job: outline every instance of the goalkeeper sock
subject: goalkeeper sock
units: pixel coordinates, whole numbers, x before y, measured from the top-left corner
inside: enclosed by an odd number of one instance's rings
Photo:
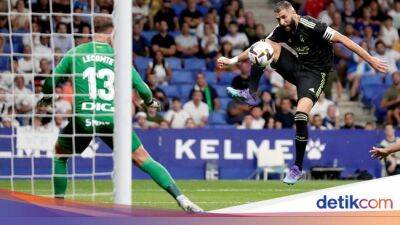
[[[139,168],[148,174],[149,174],[156,183],[165,190],[172,196],[176,198],[182,194],[179,188],[165,167],[164,167],[159,163],[151,158],[150,158],[143,162],[143,164]]]
[[[54,172],[53,177],[54,189],[54,193],[55,197],[62,197],[66,194],[67,184],[68,180],[66,176],[67,172],[67,159],[65,158],[54,158],[53,163],[54,161]]]

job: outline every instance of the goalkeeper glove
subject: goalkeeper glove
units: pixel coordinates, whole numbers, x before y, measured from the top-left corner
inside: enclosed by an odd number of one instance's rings
[[[142,105],[144,105],[146,109],[147,108],[152,107],[152,108],[156,108],[158,110],[156,111],[161,111],[162,106],[161,102],[154,98],[148,103],[144,103],[143,99],[142,101]]]

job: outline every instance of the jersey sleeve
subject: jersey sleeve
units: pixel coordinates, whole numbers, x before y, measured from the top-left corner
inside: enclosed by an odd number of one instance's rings
[[[71,74],[73,65],[72,64],[72,56],[70,52],[67,52],[66,54],[61,60],[54,70],[54,75],[51,77],[46,78],[46,79],[43,86],[43,93],[46,94],[52,94],[53,92],[54,86],[52,85],[57,85],[58,83],[66,78],[65,74]]]
[[[150,89],[146,83],[142,80],[138,72],[133,68],[132,69],[132,86],[138,93],[145,103],[150,103],[153,97]]]

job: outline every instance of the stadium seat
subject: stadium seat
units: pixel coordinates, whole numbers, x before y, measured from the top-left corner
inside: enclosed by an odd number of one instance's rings
[[[208,8],[204,6],[198,5],[197,8],[197,9],[204,17],[208,12],[209,8]]]
[[[167,33],[170,35],[175,39],[175,37],[176,37],[182,33],[179,31],[171,31]]]
[[[215,73],[212,71],[205,71],[204,74],[206,80],[208,84],[213,85],[215,85],[217,83],[217,79]]]
[[[178,70],[182,69],[182,62],[180,58],[173,57],[172,57],[165,58],[166,61],[173,71],[174,70]]]
[[[198,70],[206,70],[206,63],[204,59],[196,58],[189,58],[184,60],[184,68],[187,70],[195,71]]]
[[[219,83],[223,85],[230,85],[234,77],[238,75],[237,74],[232,72],[222,72],[220,77],[220,81]]]
[[[169,98],[174,97],[175,97],[179,96],[179,94],[177,86],[173,85],[167,85],[165,86],[160,86],[160,87],[165,93]]]
[[[229,103],[232,99],[228,98],[219,98],[221,107],[221,109],[226,111]]]
[[[184,4],[173,4],[172,7],[173,10],[177,16],[178,17],[180,17],[180,15],[182,12],[186,7],[186,5]]]
[[[383,83],[382,78],[381,76],[376,75],[372,75],[370,76],[362,76],[361,79],[360,84],[361,88],[365,87],[366,85],[377,84],[381,84]]]
[[[185,99],[185,100],[189,99],[189,95],[191,90],[193,89],[194,85],[192,84],[189,84],[185,85],[179,85],[178,89],[179,91],[180,96],[179,94],[179,96],[181,99]],[[182,102],[184,102],[183,100]]]
[[[134,64],[138,70],[140,70],[147,69],[149,64],[152,60],[151,58],[147,57],[136,57],[134,60]]]
[[[210,114],[209,119],[209,124],[213,125],[218,124],[226,124],[225,116],[227,116],[223,113],[218,112],[214,112]]]
[[[194,79],[191,72],[190,71],[182,70],[174,70],[172,74],[171,84],[192,84],[194,83]]]
[[[157,31],[144,31],[140,34],[150,43],[152,39],[157,33]]]
[[[371,107],[372,105],[372,100],[377,97],[380,96],[382,97],[388,87],[387,85],[381,84],[368,84],[370,85],[365,85],[362,90],[363,94],[362,101],[365,105]]]
[[[236,127],[235,125],[225,124],[214,124],[216,125],[211,125],[210,128],[223,129],[235,129]]]
[[[228,93],[227,92],[226,87],[227,86],[217,85],[213,87],[216,89],[217,93],[220,98],[224,98],[228,97]]]
[[[392,85],[393,84],[393,80],[391,75],[389,74],[387,74],[384,78],[384,83],[387,85]]]

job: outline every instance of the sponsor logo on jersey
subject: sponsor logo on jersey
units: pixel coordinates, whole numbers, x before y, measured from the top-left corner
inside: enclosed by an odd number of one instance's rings
[[[111,103],[107,103],[89,102],[83,102],[82,105],[82,110],[100,111],[109,112],[114,112],[114,107]]]

